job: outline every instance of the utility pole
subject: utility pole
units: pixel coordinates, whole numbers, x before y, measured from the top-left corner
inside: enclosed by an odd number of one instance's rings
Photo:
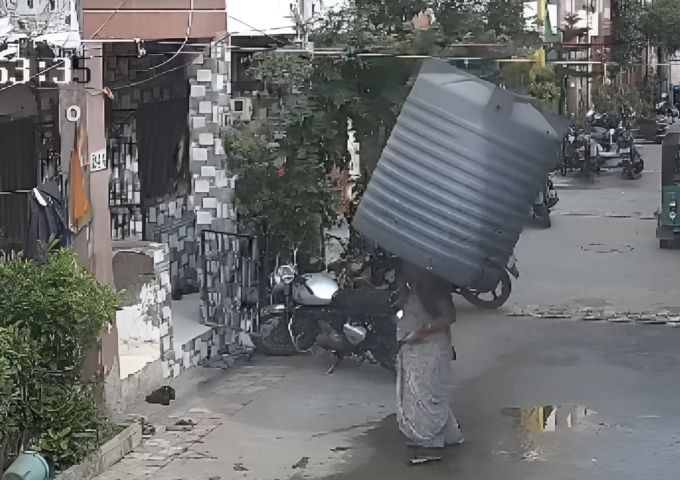
[[[296,27],[296,42],[300,45],[302,49],[313,52],[313,44],[309,40],[309,31],[314,15],[314,7],[313,0],[297,0],[297,3],[291,3],[291,9]]]
[[[539,36],[542,42],[545,42],[546,22],[547,0],[537,0],[537,25]],[[534,60],[537,67],[542,68],[546,66],[545,49],[543,45],[540,46],[534,54]]]

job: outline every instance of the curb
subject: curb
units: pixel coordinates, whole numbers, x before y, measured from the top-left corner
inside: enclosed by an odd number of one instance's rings
[[[575,309],[567,307],[559,306],[539,307],[541,306],[528,306],[524,307],[518,307],[508,312],[506,316],[523,317],[529,317],[551,319],[570,319],[579,321],[594,322],[621,323],[633,323],[647,325],[665,325],[673,327],[680,327],[680,312],[673,312],[666,310],[657,312],[641,311],[617,311],[607,308],[598,308],[584,307]]]
[[[140,423],[134,423],[129,425],[120,433],[103,445],[82,463],[74,466],[56,475],[55,480],[89,480],[102,473],[110,467],[118,462],[126,455],[142,443],[142,427]]]

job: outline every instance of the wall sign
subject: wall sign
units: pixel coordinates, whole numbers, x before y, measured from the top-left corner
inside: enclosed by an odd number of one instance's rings
[[[73,66],[71,57],[38,58],[22,57],[16,57],[10,60],[0,62],[0,85],[24,84],[33,81],[39,84],[49,83],[58,85],[63,84],[67,84],[73,81]]]
[[[105,170],[108,168],[108,164],[106,154],[106,150],[101,150],[95,152],[91,154],[90,163],[90,171],[93,172]]]

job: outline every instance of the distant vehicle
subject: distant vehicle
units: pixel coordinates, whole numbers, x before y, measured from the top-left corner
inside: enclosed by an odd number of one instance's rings
[[[662,150],[661,195],[661,207],[657,214],[657,225],[656,236],[659,240],[659,248],[669,248],[680,243],[680,217],[678,213],[678,204],[680,200],[680,133],[670,132],[663,141]]]

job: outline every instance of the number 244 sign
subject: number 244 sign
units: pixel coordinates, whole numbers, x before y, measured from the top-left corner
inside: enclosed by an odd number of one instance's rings
[[[73,59],[70,57],[58,57],[42,59],[18,57],[11,60],[0,63],[0,85],[7,84],[23,84],[36,79],[38,83],[66,84],[78,79],[73,79]]]

